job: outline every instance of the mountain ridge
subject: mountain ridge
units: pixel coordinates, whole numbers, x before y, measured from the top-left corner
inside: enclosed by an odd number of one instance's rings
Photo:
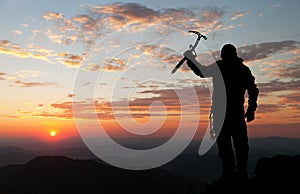
[[[257,161],[255,169],[255,175],[248,179],[216,180],[211,183],[206,183],[198,179],[173,175],[173,174],[160,168],[139,171],[122,169],[108,165],[101,164],[92,160],[73,159],[62,155],[56,155],[52,156],[46,155],[36,157],[24,164],[17,164],[0,167],[0,194],[27,194],[36,193],[55,194],[70,193],[74,194],[81,193],[104,193],[108,194],[115,193],[134,193],[181,194],[192,194],[196,193],[200,194],[227,193],[243,193],[247,194],[254,193],[292,193],[297,189],[300,170],[300,153],[295,155],[289,155],[277,154],[271,157],[262,157]]]
[[[35,158],[24,164],[8,165],[0,168],[0,194],[11,193],[94,193],[95,190],[99,193],[134,193],[138,191],[142,193],[175,193],[189,193],[188,189],[197,190],[199,193],[205,187],[204,182],[186,179],[179,176],[175,176],[164,170],[159,168],[140,171],[135,171],[122,169],[108,165],[104,165],[92,160],[87,160],[73,159],[61,155],[57,156],[40,156]]]

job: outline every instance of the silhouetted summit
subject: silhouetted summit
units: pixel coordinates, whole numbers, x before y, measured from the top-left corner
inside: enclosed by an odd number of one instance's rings
[[[0,193],[23,193],[96,193],[165,193],[193,193],[190,191],[201,191],[198,189],[204,188],[204,186],[187,179],[172,175],[165,171],[158,168],[149,170],[137,171],[126,170],[106,165],[101,164],[92,160],[76,160],[62,156],[43,156],[35,158],[27,163],[22,165],[10,165],[0,168]]]
[[[257,188],[261,191],[271,193],[276,193],[280,192],[285,193],[299,193],[299,186],[300,164],[300,154],[294,156],[290,156],[278,154],[271,158],[265,157],[258,160],[255,170],[256,177],[253,181]]]
[[[230,180],[224,181],[221,180],[213,182],[212,184],[208,186],[208,190],[207,194],[216,193],[242,193],[246,194],[259,193],[287,193],[291,194],[295,193],[299,193],[299,188],[300,160],[300,154],[293,156],[279,154],[272,157],[264,157],[258,160],[257,163],[254,174],[256,175],[251,178],[243,180],[238,179],[231,181]]]
[[[43,193],[48,194],[73,193],[103,193],[107,194],[114,193],[150,193],[166,194],[205,193],[207,185],[199,180],[183,177],[173,175],[159,168],[147,170],[139,171],[126,170],[102,164],[92,160],[76,160],[63,156],[41,156],[21,165],[10,165],[0,168],[0,194],[10,194]],[[264,157],[258,160],[255,170],[255,176],[245,180],[221,181],[215,181],[207,187],[206,194],[215,193],[252,193],[297,193],[300,170],[300,154],[294,156],[282,155],[276,155],[272,157]]]

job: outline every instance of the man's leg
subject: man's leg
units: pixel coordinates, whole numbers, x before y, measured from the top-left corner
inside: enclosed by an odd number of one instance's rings
[[[246,124],[243,118],[242,118],[238,124],[238,126],[234,127],[234,130],[232,135],[233,139],[234,149],[235,147],[236,160],[237,174],[239,177],[246,178],[248,175],[247,171],[248,155],[249,147],[248,143],[247,128]]]
[[[223,170],[222,175],[223,178],[229,178],[233,177],[235,168],[235,164],[234,153],[232,148],[231,135],[228,129],[228,128],[223,127],[217,139],[218,150],[219,156],[222,162],[222,166]]]

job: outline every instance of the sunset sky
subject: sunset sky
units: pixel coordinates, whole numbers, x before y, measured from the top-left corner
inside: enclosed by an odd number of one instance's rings
[[[190,30],[196,30],[206,35],[208,40],[202,40],[197,50],[199,61],[206,65],[219,58],[219,49],[226,43],[232,43],[237,47],[239,55],[251,69],[256,78],[256,82],[260,90],[256,120],[249,124],[249,136],[254,137],[273,136],[300,137],[300,84],[299,80],[300,70],[300,49],[299,0],[281,1],[277,0],[263,1],[180,0],[164,1],[160,0],[146,1],[137,1],[76,0],[72,1],[34,0],[0,0],[0,18],[1,22],[0,39],[0,86],[1,90],[0,113],[0,137],[5,138],[27,137],[50,138],[50,131],[56,131],[56,137],[65,138],[78,136],[75,120],[87,130],[94,130],[95,117],[110,135],[127,136],[127,129],[142,135],[153,134],[160,136],[173,134],[180,122],[188,129],[196,124],[199,128],[198,134],[202,135],[207,126],[210,98],[208,87],[210,80],[197,78],[185,65],[174,76],[169,73],[181,58],[183,53],[195,40],[196,36],[186,32]],[[74,115],[72,107],[73,102],[77,109]],[[176,92],[180,93],[181,97],[176,96]]]

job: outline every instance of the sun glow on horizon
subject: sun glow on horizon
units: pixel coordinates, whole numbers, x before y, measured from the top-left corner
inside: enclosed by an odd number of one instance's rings
[[[58,133],[54,130],[51,130],[49,134],[51,137],[55,137],[57,134]]]

